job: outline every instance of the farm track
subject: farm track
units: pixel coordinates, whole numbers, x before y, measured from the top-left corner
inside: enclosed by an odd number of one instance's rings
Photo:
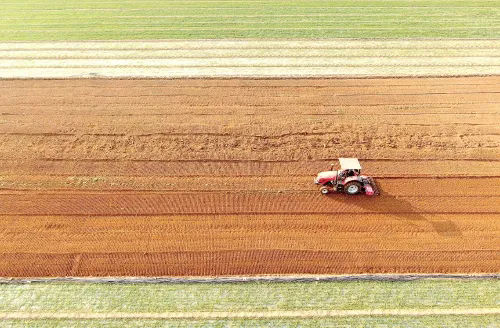
[[[166,80],[2,80],[0,89],[0,276],[24,277],[43,276],[152,276],[285,274],[410,273],[488,273],[500,271],[500,240],[498,220],[500,211],[500,131],[496,123],[500,118],[499,77],[473,77],[469,78],[384,79]],[[376,177],[382,193],[377,197],[321,196],[311,181],[315,173],[325,169],[339,156],[359,156],[366,173]]]

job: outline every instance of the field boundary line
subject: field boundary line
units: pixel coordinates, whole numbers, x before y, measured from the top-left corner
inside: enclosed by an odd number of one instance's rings
[[[117,51],[115,52],[124,51],[180,51],[203,50],[211,51],[216,50],[283,50],[276,47],[277,46],[264,46],[238,47],[236,45],[232,47],[186,47],[177,47],[139,48],[141,47],[134,48],[130,47],[124,48],[108,48],[104,47],[100,48],[96,47],[80,48],[20,48],[14,49],[0,48],[0,52],[33,51]],[[371,50],[415,50],[413,49],[422,50],[464,50],[489,50],[498,49],[499,47],[492,46],[488,47],[484,46],[443,47],[417,47],[413,48],[398,46],[400,47],[355,46],[349,47],[333,46],[329,47],[325,46],[310,46],[312,47],[298,46],[287,46],[284,50],[294,50],[298,49],[307,50]],[[2,42],[4,45],[12,42]],[[88,41],[92,43],[96,41]]]
[[[382,37],[378,38],[338,38],[293,38],[287,39],[265,38],[247,38],[243,39],[239,38],[211,39],[178,39],[174,38],[156,39],[126,40],[117,39],[101,40],[48,40],[26,41],[2,41],[0,45],[5,44],[20,45],[49,44],[78,44],[82,43],[86,44],[97,43],[101,44],[112,43],[122,43],[127,44],[140,42],[150,44],[156,44],[168,42],[185,43],[202,42],[211,43],[231,42],[234,43],[246,43],[250,42],[257,43],[265,41],[278,43],[291,42],[305,42],[312,43],[335,42],[355,41],[360,42],[397,42],[401,41],[410,42],[420,42],[424,41],[434,43],[450,41],[461,41],[472,44],[484,41],[500,41],[498,38],[467,38],[461,37],[453,38],[447,37],[441,38],[423,37],[409,38],[411,37],[401,38],[386,38]],[[473,44],[471,47],[475,47]]]
[[[217,175],[208,173],[198,174],[160,174],[140,175],[136,175],[137,177],[148,178],[156,178],[160,177],[165,178],[181,179],[188,177],[194,178],[199,177],[201,178],[212,177],[217,179],[222,178],[244,178],[248,180],[257,179],[269,179],[286,178],[288,177],[310,179],[314,174],[297,173],[283,174],[263,174],[259,173],[253,174],[223,174]],[[483,179],[500,178],[500,175],[468,175],[464,174],[452,174],[446,175],[431,174],[409,175],[371,174],[370,176],[375,178],[387,180],[405,180],[409,179],[414,180],[420,180],[422,179],[436,181],[434,180],[465,179]],[[50,174],[36,173],[4,173],[1,178],[26,177],[30,177],[34,178],[39,177],[57,177],[61,178],[80,177],[94,177],[96,174],[89,173],[74,174],[68,173],[54,173]],[[99,177],[104,177],[108,178],[121,177],[127,178],[135,175],[123,174],[111,174],[109,175],[99,175]]]
[[[197,163],[201,162],[208,163],[243,163],[266,164],[299,163],[315,163],[327,161],[337,161],[339,158],[321,158],[309,161],[303,160],[272,160],[232,159],[227,160],[221,159],[184,159],[119,159],[97,158],[68,159],[66,158],[49,158],[44,158],[29,159],[23,158],[0,158],[0,161],[35,161],[39,162],[43,161],[54,162],[121,162],[125,163],[130,162],[145,163],[149,162],[162,163]],[[359,157],[359,161],[382,162],[443,162],[450,161],[481,162],[500,162],[500,159],[478,158],[424,158],[409,159],[401,158],[365,158]]]
[[[193,75],[185,74],[171,75],[137,74],[107,75],[96,73],[76,73],[72,75],[54,74],[46,76],[20,74],[15,76],[0,76],[0,81],[37,80],[79,80],[83,79],[90,80],[165,80],[185,80],[189,79],[196,80],[231,80],[248,79],[261,80],[284,79],[300,79],[305,80],[322,78],[327,79],[381,79],[404,78],[447,78],[470,77],[495,77],[500,76],[500,71],[489,73],[461,73],[456,75],[448,73],[438,73],[431,75],[423,73],[417,73],[409,75],[398,75],[394,73],[380,74],[355,73],[351,74],[344,74],[340,73],[330,74],[319,74],[309,73],[305,74],[297,73],[291,73],[287,75],[275,75],[263,73],[255,74],[225,74],[218,75],[214,73],[210,75],[208,74]],[[117,67],[109,69],[119,69],[124,67]],[[44,69],[44,66],[39,69]]]
[[[327,56],[323,55],[293,56],[268,55],[270,56],[249,56],[239,57],[237,58],[250,59],[264,59],[269,58],[292,59],[322,58],[329,59],[336,59],[355,58],[353,59],[389,58],[393,59],[400,58],[424,58],[428,59],[439,58],[486,58],[484,57],[493,58],[499,58],[500,55],[490,56],[462,56],[456,55],[450,56],[446,55],[438,56],[410,56],[412,55],[404,56],[350,56],[346,55],[342,56],[338,55]],[[179,57],[150,56],[136,57],[132,56],[112,57],[97,57],[87,56],[89,57],[81,56],[62,56],[58,57],[57,55],[49,56],[35,56],[31,57],[27,56],[23,57],[2,56],[0,53],[0,59],[5,60],[24,60],[28,59],[39,60],[70,60],[68,59],[85,60],[101,59],[110,60],[121,59],[125,60],[148,59],[174,59]],[[234,57],[230,55],[225,56],[213,56],[209,59],[233,59]],[[197,59],[207,59],[207,56],[187,56],[183,58],[196,60]]]
[[[352,14],[317,14],[311,13],[313,14],[305,14],[263,15],[258,14],[252,15],[133,15],[129,16],[125,15],[118,15],[110,16],[109,18],[180,18],[248,18],[267,17],[271,18],[280,17],[437,17],[441,18],[446,17],[450,17],[454,18],[461,17],[468,18],[468,15],[452,15],[424,14],[419,15],[413,14],[409,15],[397,14],[362,14],[358,15]],[[27,18],[25,20],[38,20],[41,18]]]
[[[286,7],[275,6],[261,7],[216,7],[210,6],[186,7],[172,6],[167,8],[163,7],[133,8],[69,8],[47,9],[32,9],[18,8],[9,10],[10,13],[21,12],[56,12],[79,11],[112,11],[127,12],[148,11],[189,10],[194,10],[198,9],[211,10],[241,10],[241,11],[269,9],[277,9],[288,8]],[[386,7],[366,6],[351,7],[331,6],[326,7],[306,6],[301,6],[300,9],[317,9],[315,10],[328,9],[332,10],[341,9],[359,10],[368,9],[402,9],[418,11],[433,9],[473,9],[477,10],[498,9],[496,6],[471,6],[467,7],[461,6],[456,6],[452,7],[446,6],[423,6],[413,7],[409,6],[405,7],[397,6]]]
[[[423,74],[405,75],[385,75],[353,74],[349,75],[335,74],[326,74],[322,75],[308,74],[272,75],[222,75],[218,76],[212,75],[187,75],[169,76],[165,75],[161,76],[135,75],[130,75],[102,76],[94,73],[86,75],[82,74],[72,75],[68,77],[60,76],[41,77],[35,76],[0,76],[0,81],[36,80],[43,81],[79,80],[83,79],[88,80],[178,80],[239,80],[243,79],[250,80],[285,80],[293,78],[299,80],[333,79],[354,80],[365,79],[369,80],[380,79],[431,78],[454,78],[487,77],[499,77],[500,73],[496,73],[452,74],[445,74],[427,75]],[[385,104],[376,104],[375,106],[380,106]]]
[[[280,65],[274,64],[262,64],[258,65],[254,64],[216,65],[207,64],[205,65],[172,65],[168,64],[158,65],[139,65],[129,64],[119,65],[121,64],[103,66],[98,64],[78,65],[50,65],[30,65],[0,66],[1,70],[17,70],[33,68],[40,69],[51,69],[98,68],[109,69],[132,68],[170,68],[174,69],[179,68],[187,68],[191,69],[204,68],[227,68],[231,69],[238,68],[300,68],[306,69],[335,68],[408,68],[416,67],[425,68],[441,67],[446,68],[474,68],[479,67],[500,68],[500,65],[478,64],[455,64],[451,65],[443,64],[382,64],[375,65],[367,64],[325,64],[321,65],[315,64],[284,64]],[[245,73],[233,73],[236,76],[246,77]],[[500,75],[500,73],[493,73],[490,75]],[[183,73],[188,77],[190,73]],[[437,75],[425,75],[428,77]],[[350,75],[355,77],[355,74]]]
[[[265,0],[235,0],[231,1],[223,0],[185,0],[181,1],[173,1],[171,2],[202,3],[270,3]],[[81,4],[92,4],[96,3],[101,4],[116,4],[116,1],[107,1],[85,2],[78,2]],[[44,2],[29,2],[25,3],[22,3],[22,5],[40,4],[44,4]],[[162,1],[153,0],[149,1],[150,0],[140,1],[143,3],[157,3]],[[21,3],[15,2],[10,2],[6,5],[18,5]],[[329,2],[329,0],[315,0],[315,2]],[[367,1],[365,0],[366,3],[375,2],[381,2],[376,0],[371,0]],[[397,0],[383,0],[386,2],[400,2]],[[133,1],[123,1],[119,3],[136,3]],[[276,1],[276,3],[286,3],[286,1]],[[300,3],[306,3],[309,1],[305,1],[297,1]],[[415,3],[417,3],[420,1],[416,0]],[[435,7],[433,6],[424,6],[427,7]],[[483,6],[475,6],[480,8]],[[371,5],[367,7],[372,7]]]
[[[149,284],[180,283],[242,283],[265,282],[330,282],[337,281],[341,282],[352,281],[411,281],[435,279],[464,279],[468,280],[487,279],[500,280],[500,274],[437,274],[429,273],[427,274],[365,274],[343,275],[267,275],[245,276],[227,276],[209,277],[197,276],[175,277],[58,277],[52,278],[48,277],[32,278],[16,278],[0,277],[0,284],[20,284],[43,283],[67,282],[76,283],[99,283],[130,284],[145,283]]]
[[[123,28],[122,31],[153,31],[158,30],[163,31],[167,30],[168,31],[218,31],[222,30],[226,31],[230,31],[234,30],[238,31],[259,30],[276,30],[283,31],[306,30],[316,30],[319,28],[307,27],[302,28],[298,27],[289,28],[281,27],[245,27],[217,28],[203,27],[181,28],[170,26],[164,28],[160,27],[138,28]],[[366,27],[352,28],[346,27],[342,28],[332,27],[321,27],[322,30],[362,30],[380,30],[384,31],[387,30],[414,30],[418,31],[423,30],[440,30],[444,31],[449,30],[471,30],[484,29],[499,30],[500,27],[482,26],[476,26],[474,27],[439,27],[423,29],[419,27],[409,27],[401,28],[389,27],[385,28],[377,27]],[[3,32],[49,32],[53,31],[54,29],[2,29]],[[64,28],[56,29],[58,31],[81,31],[81,28],[74,27],[76,28]],[[110,28],[106,29],[104,28],[101,30],[113,30]],[[37,10],[28,10],[31,12]],[[395,41],[400,39],[394,38]]]

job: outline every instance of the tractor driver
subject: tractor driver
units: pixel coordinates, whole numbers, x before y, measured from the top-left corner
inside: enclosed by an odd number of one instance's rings
[[[357,170],[350,169],[349,171],[348,169],[347,175],[348,177],[355,176],[359,175],[359,174]]]
[[[340,180],[342,180],[348,177],[360,175],[359,174],[357,170],[349,169],[348,170],[340,171],[338,176]]]

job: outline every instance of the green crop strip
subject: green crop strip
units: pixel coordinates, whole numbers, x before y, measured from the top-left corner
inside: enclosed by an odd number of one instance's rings
[[[9,284],[0,285],[0,313],[20,311],[37,312],[91,312],[96,313],[119,312],[150,312],[179,311],[183,312],[202,311],[242,311],[349,310],[386,309],[457,309],[496,308],[500,306],[500,301],[497,294],[500,283],[496,280],[423,280],[410,282],[378,282],[374,281],[358,282],[260,283],[211,284],[207,283],[183,284],[123,284],[57,283]]]
[[[117,0],[97,1],[28,1],[14,2],[10,0],[2,4],[0,11],[0,41],[82,40],[115,40],[174,39],[273,38],[496,38],[500,33],[500,2],[491,0],[473,1],[377,1],[371,0],[349,1],[266,1],[262,0],[220,1],[201,0],[183,1],[178,0],[162,1],[121,1]]]
[[[229,319],[223,320],[191,320],[179,319],[169,320],[129,319],[107,319],[85,320],[3,320],[4,324],[8,327],[28,327],[39,328],[72,327],[78,328],[95,327],[116,327],[118,328],[129,327],[230,327],[332,327],[413,327],[417,328],[424,327],[495,327],[499,320],[499,316],[460,316],[439,316],[417,317],[357,317],[326,319],[243,319],[233,320]]]
[[[443,280],[439,279],[404,282],[378,282],[374,281],[346,282],[276,283],[265,282],[221,284],[199,283],[177,284],[154,284],[142,283],[136,284],[54,283],[8,284],[0,285],[0,318],[12,315],[20,317],[26,313],[30,318],[3,319],[3,323],[10,327],[84,327],[88,326],[131,327],[142,325],[155,326],[205,327],[210,326],[251,327],[273,326],[290,327],[298,325],[308,327],[348,325],[361,326],[372,326],[383,325],[413,327],[430,326],[455,327],[481,327],[493,325],[499,318],[498,314],[477,315],[473,313],[482,309],[498,309],[500,305],[497,293],[499,285],[498,280]],[[227,318],[199,319],[194,318],[178,319],[155,319],[155,314],[184,313],[191,315],[195,313],[267,313],[271,311],[313,311],[317,310],[358,310],[362,311],[379,310],[393,310],[414,311],[416,315],[341,315],[336,317],[240,318]],[[426,310],[447,310],[470,311],[472,314],[442,315],[425,314]],[[50,314],[82,316],[78,318],[49,319],[42,317]],[[90,315],[98,318],[89,319]],[[36,319],[38,313],[42,318]]]

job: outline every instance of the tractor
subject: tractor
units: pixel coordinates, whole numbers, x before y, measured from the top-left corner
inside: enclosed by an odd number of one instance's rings
[[[320,172],[314,180],[315,184],[320,185],[320,192],[325,195],[334,191],[339,192],[343,192],[349,195],[353,195],[361,193],[368,195],[378,195],[379,193],[377,186],[371,177],[361,175],[361,167],[357,158],[339,158],[341,170],[334,170],[334,164],[332,164],[329,171]]]

